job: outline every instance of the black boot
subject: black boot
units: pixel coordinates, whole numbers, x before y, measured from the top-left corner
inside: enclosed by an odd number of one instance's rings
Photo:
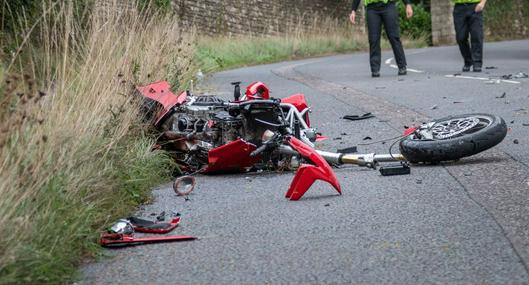
[[[398,75],[401,76],[407,75],[407,68],[405,67],[401,67],[403,68],[399,68],[398,71]]]

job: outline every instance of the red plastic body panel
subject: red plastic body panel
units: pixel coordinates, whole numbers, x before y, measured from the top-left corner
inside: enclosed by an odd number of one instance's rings
[[[246,90],[245,94],[248,100],[262,99],[266,100],[270,98],[270,94],[269,89],[264,83],[259,81],[260,82],[255,82],[249,85]],[[261,96],[257,95],[259,91],[260,93],[261,91]]]
[[[404,136],[408,136],[414,133],[417,129],[416,127],[410,127],[406,129],[404,133]]]
[[[150,233],[163,234],[168,233],[175,229],[179,224],[180,223],[180,219],[181,218],[177,217],[173,219],[168,223],[169,225],[167,228],[159,229],[144,228],[140,226],[134,225],[133,224],[135,232]]]
[[[328,139],[328,137],[317,134],[316,137],[316,142],[319,142],[324,141]]]
[[[157,115],[156,120],[156,125],[167,115],[174,106],[181,104],[185,102],[187,98],[187,92],[183,92],[178,96],[171,92],[170,87],[168,82],[164,81],[160,81],[144,86],[137,86],[136,88],[142,95],[155,101],[161,104],[163,107],[162,111]]]
[[[282,103],[286,103],[291,104],[296,107],[296,108],[299,112],[303,112],[304,110],[308,108],[308,104],[305,98],[304,94],[298,93],[282,99],[281,100]],[[304,119],[308,127],[310,127],[310,120],[308,115],[309,113],[307,112],[304,117],[303,119]]]
[[[197,239],[196,237],[190,236],[169,236],[151,237],[147,237],[137,238],[132,235],[116,234],[102,234],[100,238],[100,244],[107,247],[114,246],[123,246],[140,244],[147,243],[167,242],[182,241],[188,241]]]
[[[259,156],[255,157],[250,157],[251,152],[255,151],[256,146],[241,139],[237,140],[209,151],[208,156],[208,167],[206,168],[205,173],[220,172],[242,172],[245,168],[250,167],[261,159]]]
[[[285,196],[291,200],[299,200],[309,189],[316,180],[321,180],[330,183],[341,195],[341,187],[330,165],[326,162],[324,158],[313,149],[294,137],[290,137],[288,141],[289,145],[297,151],[305,158],[313,162],[315,165],[302,164],[298,170]]]

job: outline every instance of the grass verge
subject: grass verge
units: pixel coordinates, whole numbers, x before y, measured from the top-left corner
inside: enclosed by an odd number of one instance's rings
[[[309,28],[298,26],[291,28],[289,32],[282,36],[260,37],[243,36],[235,37],[200,37],[197,41],[195,57],[199,67],[206,72],[214,72],[238,67],[320,56],[363,51],[368,50],[367,35],[358,29],[352,29],[350,23],[331,19],[322,19],[315,17]],[[413,39],[404,36],[403,42],[406,48],[426,47],[428,42],[427,37]],[[390,48],[389,43],[383,38],[382,43],[382,48]]]
[[[154,138],[145,132],[138,113],[140,101],[134,96],[134,86],[157,79],[164,79],[181,88],[193,72],[191,65],[193,51],[192,36],[182,34],[177,24],[169,18],[131,9],[124,12],[113,6],[83,11],[83,21],[75,17],[77,7],[70,1],[43,1],[39,18],[31,23],[21,21],[19,36],[14,38],[17,48],[9,53],[13,57],[4,58],[0,70],[0,208],[0,284],[59,284],[73,281],[76,277],[78,265],[82,258],[97,255],[99,247],[95,242],[102,226],[130,212],[134,206],[148,199],[151,188],[169,179],[176,167],[173,161],[163,153],[150,151]]]

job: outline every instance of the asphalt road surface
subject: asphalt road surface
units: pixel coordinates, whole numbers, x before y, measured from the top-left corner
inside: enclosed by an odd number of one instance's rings
[[[382,177],[377,171],[355,167],[338,168],[336,172],[344,193],[340,196],[327,184],[317,182],[300,201],[293,202],[283,199],[294,173],[253,173],[224,176],[198,176],[196,188],[189,201],[175,195],[168,184],[154,191],[154,203],[141,208],[138,214],[146,217],[162,211],[173,211],[182,213],[182,225],[173,233],[199,236],[199,241],[150,245],[106,251],[109,256],[82,268],[83,277],[79,284],[412,284],[529,284],[529,125],[529,79],[500,80],[500,75],[529,72],[529,41],[486,43],[484,66],[496,68],[454,77],[463,65],[457,47],[446,47],[408,50],[409,76],[397,77],[391,53],[385,51],[381,78],[371,79],[366,54],[343,55],[239,69],[216,74],[206,82],[211,90],[226,97],[233,93],[229,82],[242,80],[247,84],[258,79],[268,84],[274,97],[284,97],[294,93],[304,93],[313,108],[311,120],[330,139],[318,145],[319,149],[332,150],[365,143],[363,137],[370,136],[375,141],[401,134],[405,125],[453,114],[480,112],[501,115],[507,122],[511,130],[502,144],[479,155],[443,165],[414,166],[409,176]],[[389,143],[359,146],[359,152],[388,153]],[[341,116],[373,112],[377,118],[363,121],[344,121]]]

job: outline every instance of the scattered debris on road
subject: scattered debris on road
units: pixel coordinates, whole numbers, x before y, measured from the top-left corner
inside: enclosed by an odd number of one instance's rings
[[[342,149],[338,149],[337,152],[338,153],[346,154],[349,153],[357,153],[358,151],[357,146],[353,146],[351,147],[350,147]]]
[[[438,105],[434,105],[429,109],[434,110],[438,109]]]
[[[402,162],[401,163],[395,164],[391,164],[382,166],[379,170],[382,176],[386,176],[405,175],[409,175],[411,172],[411,170],[408,163]]]
[[[502,79],[506,80],[515,79],[529,78],[529,75],[523,72],[521,72],[514,74],[510,74],[502,75],[501,78]]]
[[[518,139],[514,139],[513,142],[515,144],[519,144],[519,140]]]
[[[192,176],[181,176],[174,181],[173,185],[173,189],[178,196],[187,196],[194,190],[196,183],[196,179]]]
[[[497,96],[495,97],[499,99],[506,98],[506,94],[507,96],[506,92],[502,92],[504,93],[500,96]]]
[[[489,70],[494,69],[498,69],[498,67],[494,66],[486,66],[485,69]]]
[[[130,217],[127,219],[122,219],[117,222],[104,233],[100,234],[99,244],[105,247],[117,247],[130,246],[151,243],[165,242],[188,241],[197,239],[196,237],[183,235],[173,236],[157,236],[137,237],[133,234],[136,232],[162,234],[168,233],[175,229],[180,223],[180,216],[173,219],[168,223],[164,223],[154,222],[135,217]]]
[[[347,115],[342,118],[344,119],[353,121],[362,120],[373,118],[376,116],[371,113],[366,113],[362,115]]]

